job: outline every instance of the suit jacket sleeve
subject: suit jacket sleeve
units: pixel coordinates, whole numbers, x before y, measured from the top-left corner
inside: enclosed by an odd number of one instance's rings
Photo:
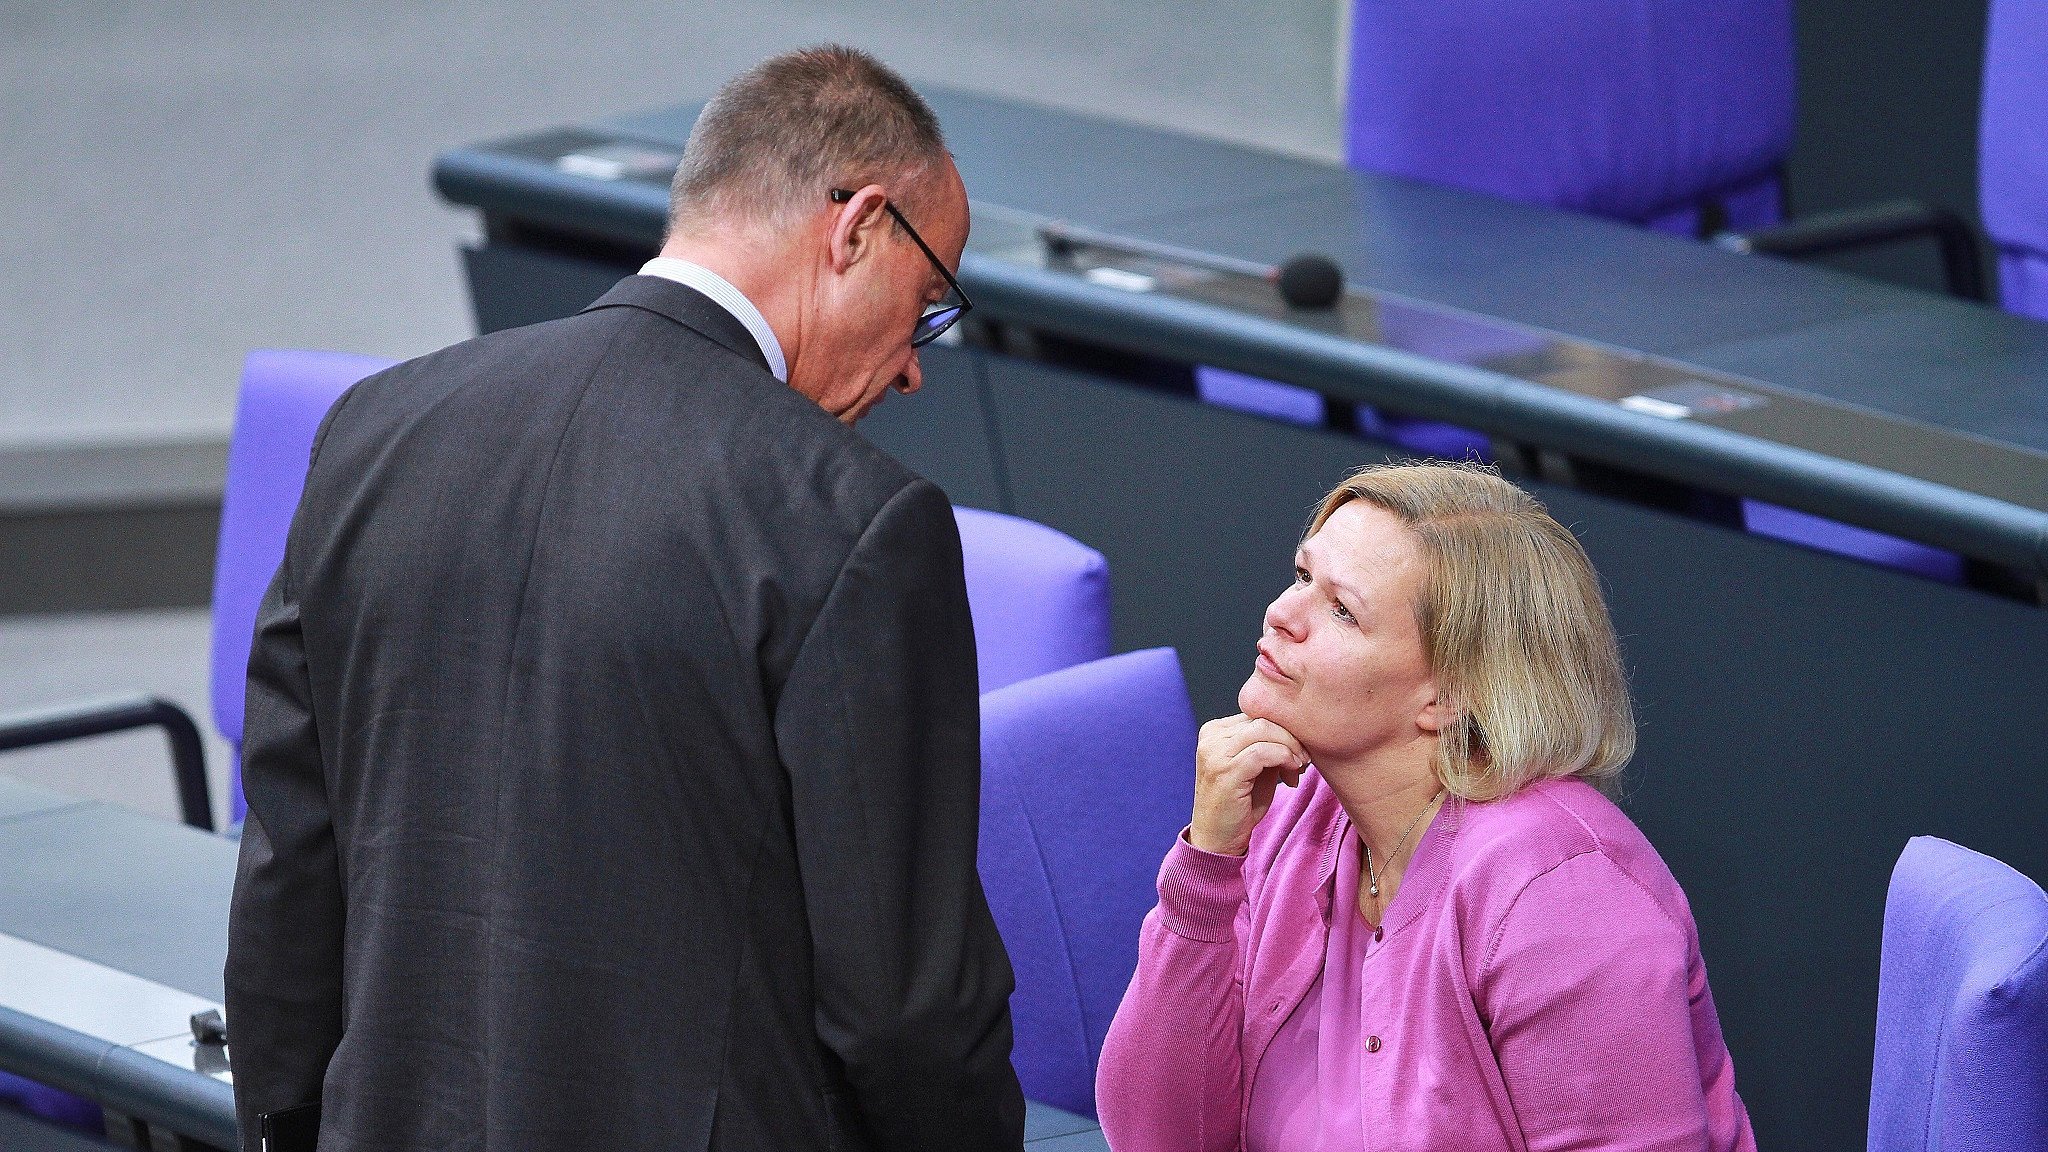
[[[319,1100],[325,1069],[340,1039],[343,894],[319,743],[313,716],[298,604],[289,580],[289,556],[270,586],[259,609],[249,669],[242,769],[248,807],[231,910],[225,983],[240,1144],[248,1152],[258,1148],[257,1115]]]
[[[983,894],[976,868],[979,798],[979,711],[972,626],[965,595],[957,528],[943,493],[921,479],[900,490],[874,519],[852,551],[801,647],[777,705],[776,738],[790,778],[799,863],[813,942],[818,1035],[842,1063],[862,1124],[878,1149],[1018,1149],[1022,1138],[1022,1096],[1010,1063],[1012,971]]]

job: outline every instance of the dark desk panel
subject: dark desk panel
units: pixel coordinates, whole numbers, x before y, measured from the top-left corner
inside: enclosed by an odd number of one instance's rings
[[[935,90],[928,93],[971,195],[1026,212],[1121,226],[1160,216],[1307,190],[1343,179],[1343,171],[1322,163],[960,92]],[[619,139],[642,143],[678,159],[702,104],[691,104],[604,120],[587,128],[554,129],[444,154],[435,164],[434,181],[444,198],[498,215],[624,244],[652,247],[660,240],[667,201],[668,173],[620,169],[617,176],[594,177],[562,169],[555,158]],[[1047,179],[1049,163],[1057,165],[1058,177]]]
[[[941,487],[955,504],[994,510],[1012,507],[1001,442],[988,416],[988,385],[981,356],[962,348],[934,345],[919,351],[927,384],[909,398],[891,392],[857,426],[868,440],[906,463]]]
[[[0,1109],[0,1147],[12,1152],[105,1152],[107,1144],[5,1109]]]
[[[1309,385],[1332,397],[1469,425],[1516,446],[1525,458],[1557,453],[1712,492],[1760,498],[1935,545],[2013,569],[2027,588],[2048,578],[2048,454],[1890,415],[1872,408],[1421,301],[1361,289],[1347,296],[1336,311],[1290,311],[1256,281],[1129,259],[1109,265],[1119,276],[1144,271],[1138,291],[1098,281],[1094,258],[1050,260],[1036,244],[1017,245],[1014,222],[1008,236],[977,252],[975,299],[1030,326],[1085,340],[1104,340],[1151,356],[1191,360]],[[1750,404],[1729,409],[1678,407],[1679,419],[1645,410],[1640,404],[1663,405],[1673,386]]]
[[[86,971],[62,975],[37,963],[35,973],[11,973],[12,980],[59,979],[58,988],[93,987],[113,992],[106,1002],[82,1005],[98,1024],[61,1024],[0,1006],[0,1066],[100,1102],[114,1112],[116,1127],[152,1125],[224,1148],[234,1144],[233,1093],[227,1082],[197,1068],[199,1056],[183,1032],[188,1013],[221,1001],[228,905],[238,853],[235,843],[176,823],[10,783],[0,789],[0,804],[36,809],[0,821],[0,933],[64,954],[51,959],[74,969],[111,968],[111,986]],[[134,976],[164,987],[136,990]],[[26,994],[35,990],[15,983],[8,992]]]

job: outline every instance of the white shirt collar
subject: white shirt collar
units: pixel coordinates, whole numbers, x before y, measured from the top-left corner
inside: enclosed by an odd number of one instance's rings
[[[779,340],[758,308],[730,282],[704,266],[674,257],[656,257],[640,268],[640,274],[665,278],[701,292],[726,310],[744,325],[758,344],[772,374],[780,381],[787,383],[787,365]]]

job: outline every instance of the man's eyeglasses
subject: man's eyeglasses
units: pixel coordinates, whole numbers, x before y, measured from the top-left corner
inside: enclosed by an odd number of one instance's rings
[[[943,278],[949,289],[949,298],[925,310],[916,323],[911,341],[911,347],[921,347],[937,339],[972,308],[971,301],[953,275],[894,204],[885,198],[883,205],[895,222],[900,225]],[[847,203],[856,193],[852,190],[835,188],[829,192],[833,203]]]

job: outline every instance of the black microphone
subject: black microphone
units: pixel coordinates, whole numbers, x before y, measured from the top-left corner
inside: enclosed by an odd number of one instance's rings
[[[1319,253],[1305,252],[1289,258],[1276,269],[1274,278],[1280,295],[1292,307],[1307,309],[1326,309],[1335,305],[1343,292],[1344,280],[1342,271],[1332,259]]]
[[[1070,259],[1076,251],[1085,248],[1145,257],[1170,263],[1262,279],[1275,285],[1282,298],[1291,308],[1326,309],[1335,305],[1342,296],[1345,281],[1340,267],[1329,256],[1312,252],[1298,253],[1277,267],[1152,241],[1106,233],[1061,222],[1049,222],[1036,229],[1051,256]]]

